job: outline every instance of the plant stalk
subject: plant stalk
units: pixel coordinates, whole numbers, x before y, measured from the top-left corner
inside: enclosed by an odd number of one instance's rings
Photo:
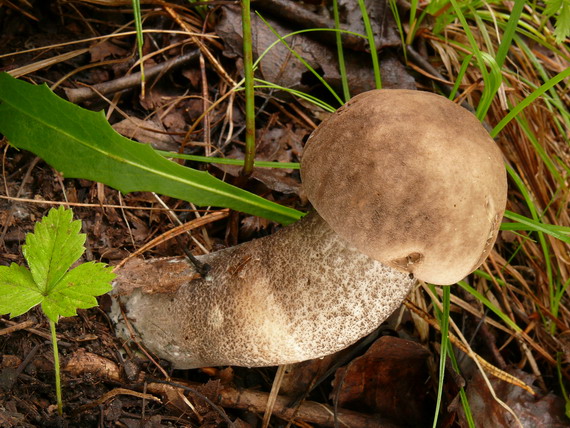
[[[251,26],[250,9],[250,0],[242,0],[242,14],[243,44],[243,55],[245,86],[246,117],[245,142],[245,154],[244,165],[242,173],[247,177],[253,172],[255,153],[255,118],[254,87],[253,59],[252,48]]]
[[[55,324],[52,320],[49,320],[52,342],[54,357],[55,381],[57,402],[58,408],[58,413],[61,417],[63,414],[61,383],[60,374],[60,368],[59,357]]]

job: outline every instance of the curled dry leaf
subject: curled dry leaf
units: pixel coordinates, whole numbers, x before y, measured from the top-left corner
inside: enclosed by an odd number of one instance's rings
[[[428,359],[430,355],[429,351],[419,344],[411,341],[390,336],[384,336],[377,340],[364,355],[353,360],[348,366],[337,371],[333,383],[333,399],[337,397],[339,406],[370,413],[378,413],[396,423],[411,426],[423,426],[424,421],[429,420],[433,404],[428,398],[430,390],[429,383]]]
[[[89,52],[91,57],[90,62],[94,63],[102,61],[107,58],[112,57],[125,57],[129,52],[125,49],[112,42],[107,40],[96,44],[89,48]]]
[[[365,1],[375,39],[376,47],[379,50],[388,47],[393,47],[400,46],[401,42],[397,26],[390,9],[389,2],[386,0]],[[362,14],[357,0],[339,0],[339,6],[342,20],[341,23],[342,28],[361,34],[365,34],[366,32],[362,18]]]
[[[259,70],[261,77],[266,80],[284,87],[303,91],[307,91],[318,83],[317,79],[289,50],[283,43],[277,43],[262,59]],[[301,34],[286,39],[287,43],[297,53],[332,86],[336,88],[341,88],[341,80],[336,49],[322,44],[305,35]],[[349,87],[352,93],[359,93],[375,88],[375,83],[369,54],[362,52],[346,51],[345,57]],[[225,46],[224,54],[229,57],[241,57],[242,35],[240,14],[239,10],[231,7],[225,7],[216,29],[217,34],[222,38]],[[254,58],[256,58],[278,39],[261,19],[256,15],[252,15],[252,33]],[[387,73],[382,69],[383,84],[384,88],[415,88],[414,81],[399,62],[396,60],[391,62],[391,69],[397,68],[398,72]],[[279,35],[284,36],[298,29],[285,26],[268,18],[267,20]],[[391,80],[397,76],[397,81]]]
[[[112,125],[115,130],[122,135],[130,139],[135,139],[140,142],[149,144],[154,148],[159,150],[174,151],[178,151],[178,144],[174,141],[172,137],[167,134],[163,125],[151,119],[144,120],[134,117],[130,117]]]

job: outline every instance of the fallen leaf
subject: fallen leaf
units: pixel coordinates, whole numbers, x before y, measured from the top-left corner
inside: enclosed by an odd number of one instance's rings
[[[152,147],[159,150],[174,151],[178,151],[178,145],[171,136],[167,134],[163,125],[152,120],[144,120],[134,117],[130,117],[112,125],[113,129],[125,137],[131,139],[135,139],[140,142],[152,145]]]
[[[128,51],[118,46],[110,41],[103,41],[105,42],[98,43],[90,47],[89,51],[91,58],[90,62],[93,63],[99,62],[109,57],[123,57],[128,55]]]
[[[570,423],[564,413],[565,404],[563,399],[551,393],[533,396],[528,392],[517,386],[504,382],[499,379],[491,377],[490,381],[498,397],[512,409],[519,419],[524,428],[549,427],[547,428],[569,427]],[[490,391],[480,372],[475,370],[473,377],[469,380],[466,393],[476,427],[495,428],[516,427],[520,426],[509,412],[495,400]],[[508,370],[508,372],[531,386],[534,380],[534,376],[517,369]],[[461,404],[455,404],[459,416],[465,423],[465,418]]]
[[[430,355],[429,351],[419,344],[415,342],[391,336],[383,336],[376,341],[363,356],[356,358],[347,367],[337,370],[333,383],[333,399],[338,398],[338,406],[369,413],[376,413],[398,424],[413,426],[424,426],[426,420],[433,416],[433,403],[428,397],[430,392],[428,362]]]

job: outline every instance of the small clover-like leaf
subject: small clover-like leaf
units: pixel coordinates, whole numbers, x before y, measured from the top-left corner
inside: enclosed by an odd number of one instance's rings
[[[95,297],[106,293],[112,289],[110,283],[115,277],[111,267],[108,267],[101,263],[89,262],[78,266],[65,274],[63,278],[51,289],[49,294],[42,302],[42,309],[48,318],[56,322],[59,316],[75,316],[77,308],[86,309],[97,305],[97,301]]]
[[[0,266],[0,315],[8,314],[12,317],[18,316],[24,313],[42,301],[43,297],[36,285],[29,270],[22,266],[12,263],[9,267],[5,266]]]
[[[51,209],[46,217],[35,225],[34,232],[26,235],[26,243],[23,247],[23,252],[29,266],[33,278],[42,294],[47,295],[50,291],[60,280],[73,263],[77,261],[84,251],[85,235],[80,233],[81,221],[73,221],[73,212],[60,206],[59,209]]]
[[[35,226],[34,231],[26,236],[26,243],[22,250],[29,265],[30,269],[14,264],[9,267],[0,266],[0,315],[9,313],[12,317],[23,314],[36,305],[41,303],[43,311],[51,321],[57,322],[60,316],[74,316],[77,308],[85,309],[98,305],[95,297],[110,291],[112,287],[109,283],[116,277],[110,268],[101,263],[91,262],[79,265],[69,272],[70,266],[79,259],[84,250],[85,235],[80,233],[81,221],[73,221],[73,211],[62,208],[53,209]]]

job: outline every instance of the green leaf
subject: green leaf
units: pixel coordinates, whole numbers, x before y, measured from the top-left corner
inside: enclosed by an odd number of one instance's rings
[[[13,263],[9,266],[0,266],[0,315],[10,314],[10,317],[15,317],[25,313],[44,299],[36,285],[29,270],[22,266]]]
[[[115,277],[111,267],[107,267],[101,263],[89,262],[80,265],[67,273],[57,284],[51,291],[49,295],[42,301],[42,309],[49,319],[56,322],[59,316],[75,316],[77,308],[86,309],[92,307],[97,306],[97,301],[94,296],[98,296],[106,293],[112,289],[110,283]]]
[[[553,15],[558,12],[558,10],[562,8],[563,4],[563,0],[547,0],[546,2],[546,6],[544,10],[544,14],[549,17]]]
[[[184,167],[160,156],[149,146],[135,142],[123,137],[114,131],[102,114],[83,109],[56,96],[45,85],[37,86],[15,79],[6,73],[0,73],[0,130],[14,146],[33,152],[68,177],[82,178],[102,182],[123,192],[152,191],[205,206],[223,206],[263,217],[287,224],[299,219],[303,214],[298,211],[269,201],[219,180],[207,173]]]
[[[37,223],[33,233],[27,234],[23,250],[31,270],[13,263],[10,267],[0,266],[0,315],[9,313],[11,317],[21,315],[36,305],[41,303],[43,311],[51,321],[57,322],[59,317],[76,315],[77,308],[85,309],[98,305],[95,297],[112,290],[111,282],[115,276],[111,268],[101,263],[90,262],[80,265],[69,271],[72,264],[78,260],[84,250],[85,235],[80,233],[81,221],[73,221],[73,211],[60,207],[56,209],[51,209],[47,216]]]
[[[83,254],[86,235],[79,233],[81,226],[81,221],[73,221],[73,212],[61,206],[57,209],[51,209],[46,217],[35,225],[34,232],[26,235],[26,243],[23,247],[23,252],[29,266],[33,278],[40,292],[45,295],[58,283],[66,272]]]
[[[554,35],[557,43],[563,43],[570,35],[570,0],[547,0],[545,9],[544,10],[544,16],[551,17],[557,14],[556,19]]]
[[[561,7],[560,14],[557,16],[554,34],[557,43],[563,43],[570,35],[570,1],[566,0]]]

